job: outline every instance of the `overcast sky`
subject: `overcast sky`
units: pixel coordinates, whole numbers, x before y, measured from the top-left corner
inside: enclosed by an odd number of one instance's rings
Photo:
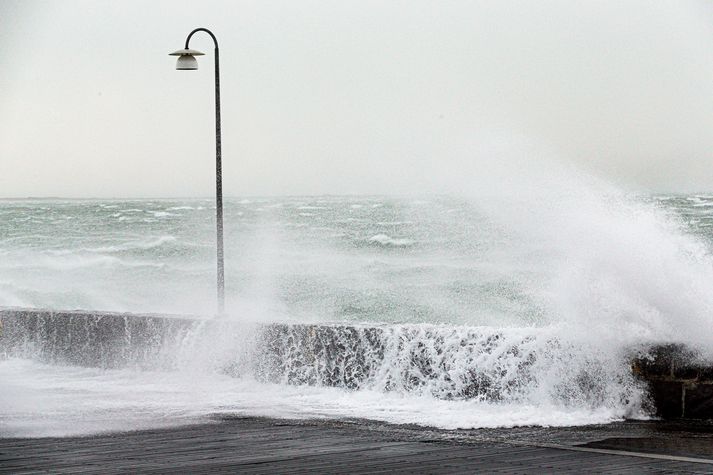
[[[205,52],[198,72],[175,71],[169,52],[182,48],[187,34],[199,25],[215,31],[221,46],[224,182],[226,195],[427,192],[432,182],[447,183],[448,178],[476,172],[481,165],[514,157],[533,166],[544,157],[584,168],[632,189],[671,191],[713,191],[713,1],[416,1],[189,1],[0,1],[0,197],[49,196],[86,197],[212,196],[214,184],[213,57],[211,38],[197,33],[190,46]]]

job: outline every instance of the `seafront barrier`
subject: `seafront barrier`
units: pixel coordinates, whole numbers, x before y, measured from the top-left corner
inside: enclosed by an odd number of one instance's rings
[[[353,389],[368,386],[390,389],[427,391],[441,399],[463,399],[476,398],[498,401],[535,379],[532,368],[540,356],[532,348],[532,337],[522,336],[514,339],[496,330],[483,335],[482,329],[422,326],[295,324],[247,324],[224,319],[206,319],[167,315],[9,308],[0,310],[0,355],[30,358],[50,363],[109,368],[134,367],[149,369],[173,369],[189,365],[204,365],[233,376],[249,375],[261,381],[295,384],[325,385]],[[699,363],[695,353],[683,345],[657,345],[631,351],[631,367],[634,375],[646,383],[657,412],[663,418],[713,419],[713,367]],[[578,377],[570,381],[581,391],[596,390],[595,381]],[[538,348],[560,348],[561,343],[554,338],[538,342]],[[477,361],[485,354],[489,367],[478,367]]]

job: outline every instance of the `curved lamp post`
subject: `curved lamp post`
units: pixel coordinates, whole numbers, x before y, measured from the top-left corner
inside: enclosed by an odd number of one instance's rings
[[[186,39],[184,49],[169,54],[177,57],[176,70],[198,70],[197,56],[205,54],[195,50],[189,49],[189,41],[194,34],[200,31],[207,33],[212,39],[215,46],[214,53],[215,75],[215,118],[216,140],[216,204],[217,234],[217,298],[218,314],[223,314],[225,303],[224,280],[223,222],[222,187],[221,139],[220,98],[219,63],[219,51],[217,39],[213,33],[205,28],[197,28],[190,32]]]

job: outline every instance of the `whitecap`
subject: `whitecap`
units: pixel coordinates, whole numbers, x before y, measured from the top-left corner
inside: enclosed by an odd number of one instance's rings
[[[377,225],[382,226],[391,226],[406,225],[413,224],[413,221],[381,221],[376,223]]]
[[[176,242],[177,238],[170,235],[164,235],[152,240],[144,241],[133,241],[118,245],[107,246],[92,248],[85,248],[83,250],[95,253],[109,253],[132,250],[145,250],[158,247],[168,243]]]
[[[410,239],[403,239],[393,238],[385,234],[379,234],[372,236],[369,240],[370,242],[377,243],[384,246],[390,246],[401,247],[410,246],[416,243],[415,241]]]

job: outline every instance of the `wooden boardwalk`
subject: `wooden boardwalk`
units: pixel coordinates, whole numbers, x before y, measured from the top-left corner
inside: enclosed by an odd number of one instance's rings
[[[589,433],[563,430],[464,431],[452,432],[390,426],[366,423],[306,422],[251,418],[238,418],[191,426],[81,437],[26,439],[0,439],[0,473],[207,473],[474,473],[713,473],[713,431],[697,432],[687,440],[675,441],[676,437],[618,437],[578,444],[561,442]],[[605,425],[600,434],[611,435]],[[540,440],[547,433],[550,440]]]

